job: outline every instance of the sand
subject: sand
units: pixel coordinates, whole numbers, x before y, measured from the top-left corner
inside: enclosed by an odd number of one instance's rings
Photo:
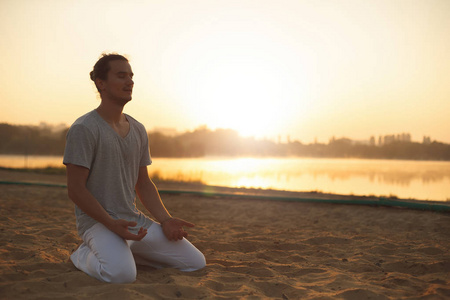
[[[220,197],[204,197],[186,194],[162,195],[166,205],[173,215],[195,223],[196,227],[189,230],[191,240],[207,257],[207,267],[195,272],[185,273],[172,269],[157,270],[139,266],[137,280],[132,284],[104,284],[76,269],[68,258],[80,240],[76,233],[73,207],[64,188],[0,184],[0,299],[269,299],[450,299],[450,214],[437,212],[372,206],[303,203]],[[64,183],[65,177],[0,171],[0,180],[33,181]]]

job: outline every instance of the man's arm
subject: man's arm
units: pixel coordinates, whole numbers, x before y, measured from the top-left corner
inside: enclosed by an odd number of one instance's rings
[[[192,227],[195,225],[189,222],[176,218],[172,217],[165,207],[161,199],[158,191],[156,187],[149,177],[148,174],[147,167],[144,166],[139,168],[139,174],[136,189],[140,200],[148,211],[160,222],[166,237],[170,240],[179,240],[187,236],[187,232],[183,230],[183,226]]]
[[[82,211],[95,220],[101,223],[110,230],[125,239],[130,240],[141,240],[148,232],[144,229],[142,227],[137,235],[128,231],[128,227],[136,226],[136,222],[130,222],[122,219],[116,220],[110,217],[110,216],[90,192],[86,189],[86,184],[89,173],[89,169],[77,165],[67,164],[66,168],[67,170],[67,176],[68,196]]]

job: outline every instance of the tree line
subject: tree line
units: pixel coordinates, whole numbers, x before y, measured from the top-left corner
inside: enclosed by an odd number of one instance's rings
[[[0,154],[12,154],[35,155],[61,155],[64,153],[65,139],[68,128],[61,130],[56,130],[50,126],[36,126],[12,125],[4,123],[0,123]]]
[[[299,141],[295,141],[283,143],[278,143],[268,140],[260,140],[249,137],[241,137],[236,131],[228,129],[211,130],[205,127],[201,127],[195,130],[172,136],[165,135],[160,132],[149,132],[149,141],[151,156],[156,157],[189,158],[211,156],[234,156],[283,157],[293,156],[302,157],[333,158],[356,158],[389,159],[432,160],[450,160],[450,145],[436,141],[428,143],[420,143],[408,141],[395,141],[381,145],[365,144],[356,144],[348,138],[332,139],[328,144],[322,143],[303,144]],[[64,154],[65,139],[68,128],[56,130],[50,126],[28,126],[0,123],[0,154],[35,155],[60,155]]]

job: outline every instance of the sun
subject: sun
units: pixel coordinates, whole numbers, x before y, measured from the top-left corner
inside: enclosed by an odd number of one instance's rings
[[[225,62],[217,66],[207,74],[203,80],[204,86],[201,90],[204,109],[207,113],[207,123],[210,127],[229,128],[236,130],[243,136],[263,136],[271,127],[276,126],[276,122],[283,113],[285,107],[281,98],[280,91],[282,87],[282,83],[273,73],[268,66],[247,58],[246,60],[230,61]]]

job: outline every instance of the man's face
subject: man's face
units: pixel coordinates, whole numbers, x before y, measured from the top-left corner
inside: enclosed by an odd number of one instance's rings
[[[130,65],[127,61],[121,60],[115,60],[109,62],[110,66],[110,70],[108,76],[106,80],[100,80],[99,85],[101,93],[102,101],[107,99],[121,105],[125,105],[129,101],[132,99],[132,91],[134,83],[132,79],[133,77],[133,73]]]

